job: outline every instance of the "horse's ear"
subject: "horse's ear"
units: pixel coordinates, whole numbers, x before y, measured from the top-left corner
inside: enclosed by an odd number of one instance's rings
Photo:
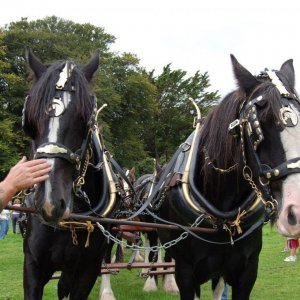
[[[295,73],[293,63],[293,59],[289,59],[281,66],[280,71],[281,72],[284,74],[287,79],[289,84],[294,88],[295,86]]]
[[[237,79],[239,87],[248,95],[252,92],[255,87],[259,84],[259,81],[246,69],[238,62],[234,55],[231,54],[231,58],[233,69],[234,74],[236,79]]]
[[[98,68],[99,66],[99,54],[100,52],[98,48],[94,53],[89,62],[84,66],[82,70],[88,82],[90,82],[94,74]]]
[[[28,65],[30,68],[34,73],[37,79],[39,79],[46,70],[48,68],[35,56],[30,48],[27,48],[26,51],[26,58]]]
[[[155,168],[157,173],[161,172],[162,168],[162,166],[160,164],[158,159],[156,159],[155,164]]]

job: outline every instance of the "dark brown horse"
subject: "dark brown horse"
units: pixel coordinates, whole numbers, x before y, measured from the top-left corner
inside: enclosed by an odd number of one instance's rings
[[[299,197],[300,193],[299,182],[300,141],[299,118],[300,104],[294,88],[294,71],[291,59],[284,63],[279,71],[266,71],[255,77],[232,57],[233,70],[239,87],[226,96],[208,116],[201,127],[199,121],[195,131],[186,142],[181,145],[175,155],[171,165],[167,165],[167,174],[163,174],[157,186],[161,186],[156,202],[163,202],[158,216],[172,223],[194,226],[210,227],[216,229],[218,233],[180,235],[176,232],[160,229],[158,234],[163,243],[177,240],[174,246],[167,250],[176,261],[176,279],[182,300],[193,300],[198,286],[212,278],[215,300],[222,294],[224,279],[232,288],[232,299],[237,300],[249,299],[251,291],[256,281],[259,255],[262,244],[262,225],[270,213],[275,219],[277,202],[282,208],[279,217],[279,228],[284,234],[299,236]]]
[[[44,157],[52,164],[52,168],[49,179],[35,187],[34,191],[27,200],[28,205],[35,207],[37,214],[29,216],[24,244],[24,298],[34,300],[42,299],[43,289],[55,271],[62,270],[58,286],[58,299],[66,298],[82,300],[87,299],[100,271],[102,260],[106,250],[107,242],[101,231],[90,224],[73,220],[66,222],[71,212],[83,215],[105,216],[112,215],[118,202],[116,184],[117,180],[111,170],[102,141],[99,136],[96,121],[96,98],[90,94],[89,84],[99,64],[99,52],[97,51],[86,65],[80,67],[71,61],[59,61],[47,66],[40,62],[29,49],[28,54],[28,62],[36,78],[36,82],[30,91],[24,106],[23,119],[23,126],[25,131],[32,139],[32,151],[35,157]]]

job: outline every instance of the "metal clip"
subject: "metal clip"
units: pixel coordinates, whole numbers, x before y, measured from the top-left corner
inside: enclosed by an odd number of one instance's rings
[[[238,136],[239,132],[239,128],[237,127],[240,125],[240,121],[241,120],[237,119],[235,120],[229,124],[229,128],[228,129],[229,133],[235,137]]]
[[[232,233],[230,229],[225,222],[223,225],[223,229],[226,231],[228,231],[230,238],[230,242],[233,247],[234,243],[232,236]]]

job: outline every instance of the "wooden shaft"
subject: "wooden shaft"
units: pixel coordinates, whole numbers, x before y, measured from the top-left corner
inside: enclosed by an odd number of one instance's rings
[[[181,231],[185,230],[175,225],[163,224],[157,223],[153,223],[134,221],[120,219],[102,218],[89,216],[85,216],[74,214],[70,214],[70,218],[72,219],[83,220],[89,220],[94,222],[98,222],[102,224],[126,225],[129,225],[147,227],[159,229],[166,229],[173,230]],[[211,233],[215,233],[219,230],[217,229],[212,228],[196,227],[191,227],[183,226],[183,228],[185,228],[193,232]]]
[[[183,229],[175,225],[164,224],[143,222],[127,220],[119,219],[105,218],[81,215],[72,213],[69,218],[73,220],[76,219],[76,220],[98,222],[102,224],[125,225],[136,226],[141,229],[144,227],[155,229],[165,229],[172,230],[183,231]],[[194,227],[182,226],[185,228],[193,232],[210,233],[216,233],[219,229],[211,228],[198,227]],[[6,206],[7,209],[29,213],[34,213],[37,211],[33,208],[19,207],[11,205]]]
[[[140,262],[135,262],[129,265],[127,264],[129,263],[114,263],[103,265],[102,268],[103,270],[110,269],[122,269],[141,268],[166,268],[175,267],[175,262],[154,263],[148,262],[150,263]]]

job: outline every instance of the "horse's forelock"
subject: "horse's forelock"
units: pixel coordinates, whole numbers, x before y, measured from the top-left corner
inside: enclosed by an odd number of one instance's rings
[[[73,71],[72,75],[68,83],[73,84],[75,89],[75,93],[77,100],[76,105],[77,103],[76,109],[78,114],[81,114],[81,116],[84,122],[88,121],[93,111],[94,107],[94,101],[90,93],[89,84],[87,80],[81,70],[77,67],[75,67]]]
[[[265,122],[267,118],[273,118],[276,124],[281,124],[282,128],[284,126],[281,119],[280,118],[279,112],[282,104],[281,103],[281,99],[282,97],[279,91],[273,83],[269,81],[264,81],[266,82],[261,83],[253,92],[249,99],[255,98],[254,97],[254,95],[259,96],[257,95],[262,96],[264,100],[264,104],[262,108],[260,109],[262,110],[259,117],[260,118],[260,122]]]

